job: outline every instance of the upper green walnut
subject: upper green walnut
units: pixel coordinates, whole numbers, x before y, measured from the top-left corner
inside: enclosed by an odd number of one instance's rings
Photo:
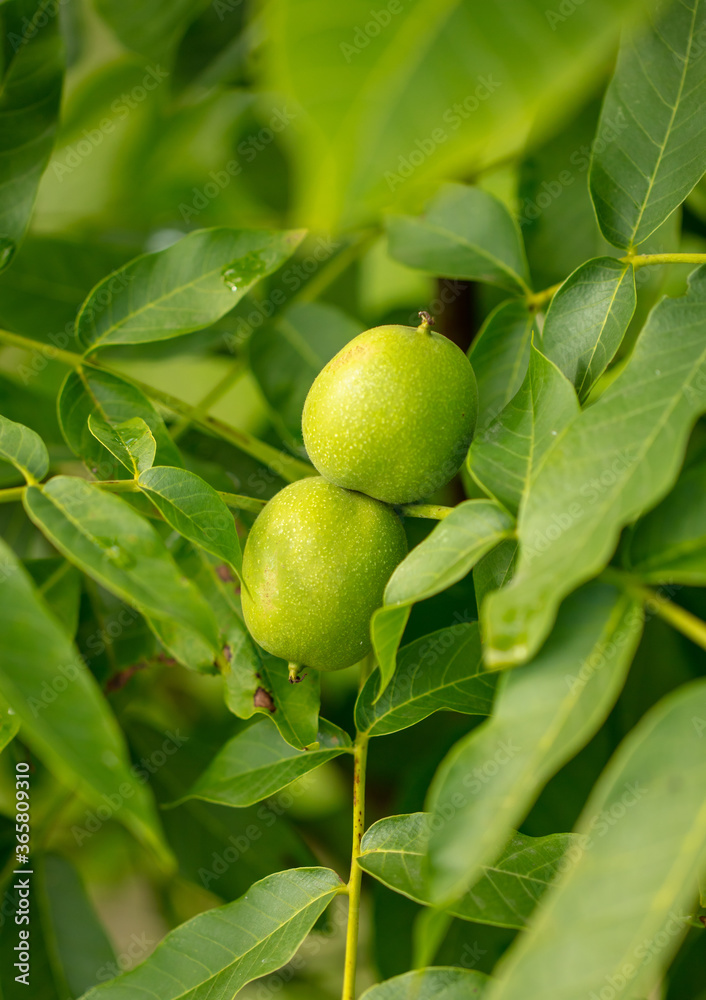
[[[307,396],[303,412],[303,434],[307,452],[316,469],[331,482],[393,504],[407,503],[427,496],[451,480],[463,462],[471,440],[477,413],[477,391],[474,373],[466,356],[452,341],[430,330],[426,321],[418,328],[393,325],[376,327],[356,337],[337,354],[318,375]]]
[[[286,661],[326,671],[349,667],[370,652],[369,624],[372,613],[381,605],[386,581],[407,551],[406,537],[400,520],[392,509],[369,497],[341,489],[318,477],[300,480],[281,490],[266,506],[253,524],[244,550],[242,603],[244,617],[251,634],[263,648]]]

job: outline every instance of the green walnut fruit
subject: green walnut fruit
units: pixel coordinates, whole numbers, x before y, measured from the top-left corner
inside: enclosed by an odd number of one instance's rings
[[[430,330],[426,320],[419,328],[391,325],[374,328],[356,337],[337,354],[318,375],[307,396],[303,412],[303,436],[308,455],[318,471],[331,482],[395,505],[422,499],[447,483],[461,466],[471,441],[477,413],[477,390],[473,371],[467,357],[452,341]]]
[[[266,506],[253,524],[244,550],[242,603],[245,622],[256,641],[269,652],[294,664],[332,671],[350,666],[370,652],[369,624],[372,613],[381,605],[386,581],[407,551],[406,538],[400,519],[391,508],[363,494],[348,492],[318,477],[298,481],[281,490]]]

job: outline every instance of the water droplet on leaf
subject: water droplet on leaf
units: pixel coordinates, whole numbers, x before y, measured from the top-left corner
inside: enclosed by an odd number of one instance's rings
[[[273,263],[271,256],[262,251],[252,251],[243,255],[223,269],[222,276],[225,283],[233,292],[243,290],[244,286],[251,284],[266,272]]]

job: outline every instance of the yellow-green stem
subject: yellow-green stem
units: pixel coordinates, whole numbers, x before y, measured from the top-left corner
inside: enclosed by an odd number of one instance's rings
[[[706,254],[702,253],[661,253],[657,254],[638,254],[628,255],[620,260],[624,263],[629,263],[635,268],[651,265],[659,265],[672,263],[701,264],[706,264]]]
[[[27,350],[32,350],[49,359],[58,361],[75,369],[82,367],[105,371],[118,377],[125,378],[151,399],[180,416],[189,420],[218,437],[222,438],[271,469],[288,483],[315,474],[314,469],[307,463],[279,450],[247,433],[206,415],[199,415],[196,408],[154,387],[145,384],[110,367],[91,361],[76,353],[57,349],[50,345],[0,329],[0,342]]]
[[[12,333],[4,330],[0,330],[0,341],[10,346],[15,346],[24,350],[32,350],[49,359],[58,361],[72,368],[78,368],[82,362],[82,356],[76,353],[59,349],[50,344],[43,343],[21,335]]]
[[[644,585],[629,573],[614,567],[608,567],[601,573],[601,578],[634,594],[644,605],[646,609],[660,618],[706,651],[706,622],[670,600],[658,591]]]
[[[225,374],[202,398],[196,405],[191,415],[183,416],[175,425],[171,432],[172,439],[176,442],[184,435],[196,419],[207,416],[210,410],[228,391],[234,383],[243,373],[245,369],[245,364],[242,358],[235,358],[230,364]]]
[[[693,614],[660,594],[646,587],[636,588],[643,598],[646,608],[668,623],[697,645],[706,650],[706,623]]]
[[[630,264],[636,269],[647,266],[663,265],[672,263],[693,264],[706,264],[706,253],[676,253],[640,254],[630,253],[619,259],[621,263]],[[552,298],[564,282],[560,282],[538,292],[528,292],[525,297],[528,307],[534,311],[540,311]]]
[[[7,503],[22,499],[26,487],[24,485],[20,486],[0,489],[0,504]]]
[[[559,282],[554,285],[541,291],[534,293],[528,293],[526,296],[526,301],[529,308],[534,311],[539,311],[550,301],[564,282]]]
[[[365,822],[365,791],[368,737],[358,734],[355,744],[354,754],[353,805],[353,820],[351,866],[348,884],[348,914],[342,1000],[355,1000],[358,941],[359,931],[362,877],[363,871],[358,863]]]
[[[127,480],[118,480],[96,481],[93,484],[107,491],[119,493],[128,492],[139,492],[140,488],[135,480],[125,479]]]
[[[455,508],[441,505],[409,504],[398,507],[399,513],[407,517],[421,518],[441,520],[451,514]]]

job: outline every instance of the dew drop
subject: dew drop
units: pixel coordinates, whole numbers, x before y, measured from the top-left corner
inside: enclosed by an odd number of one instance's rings
[[[235,268],[227,268],[222,272],[223,279],[227,287],[229,287],[232,292],[237,292],[239,287],[243,282],[243,278]]]
[[[657,369],[655,371],[655,375],[659,376],[660,374],[661,376],[661,370]]]

